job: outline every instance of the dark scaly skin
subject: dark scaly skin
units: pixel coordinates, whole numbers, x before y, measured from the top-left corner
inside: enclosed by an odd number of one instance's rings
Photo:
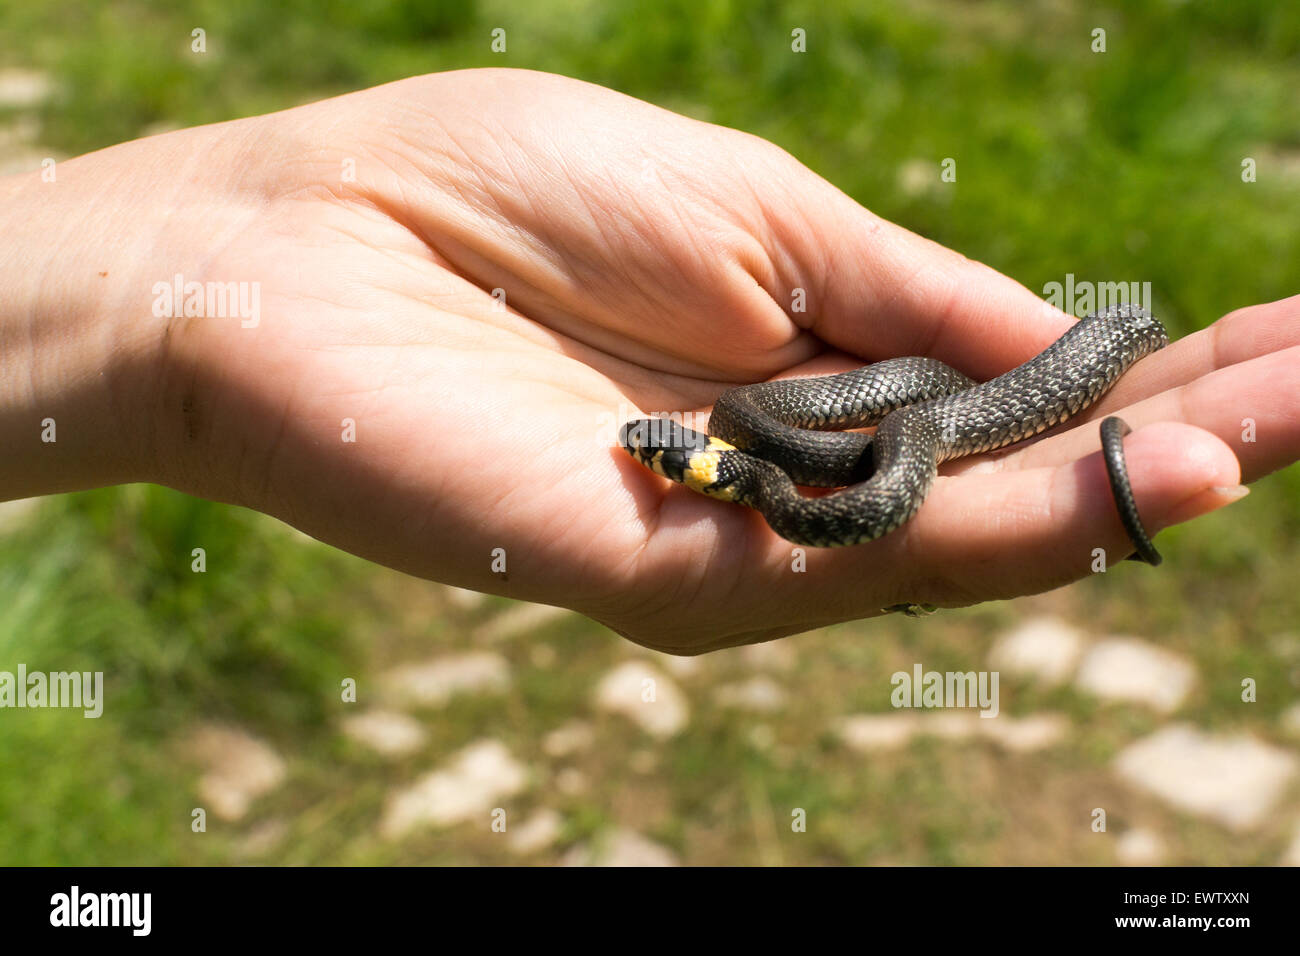
[[[1129,559],[1143,561],[1157,567],[1163,559],[1149,538],[1141,521],[1128,477],[1123,447],[1123,439],[1132,429],[1121,419],[1112,415],[1101,422],[1101,437],[1104,460],[1112,488],[1113,495],[1122,520],[1137,550]]]
[[[619,439],[629,453],[655,471],[703,493],[757,508],[777,533],[798,544],[828,547],[864,543],[890,532],[914,516],[927,495],[942,462],[1003,447],[1042,432],[1093,405],[1134,362],[1168,343],[1164,328],[1142,309],[1117,306],[1079,321],[1043,353],[1004,375],[978,385],[932,359],[899,359],[836,376],[740,387],[723,394],[710,417],[710,436],[646,419],[625,424]],[[1150,543],[1137,520],[1123,467],[1110,476],[1121,516],[1140,553]],[[839,492],[815,499],[800,495],[795,483],[833,485],[857,482]],[[861,427],[879,421],[875,435],[827,434],[812,429]],[[763,450],[763,459],[737,449]]]
[[[907,406],[966,390],[976,385],[975,381],[933,358],[907,357],[888,360],[832,376],[761,383],[732,389],[720,398],[709,418],[709,432],[749,454],[776,464],[796,483],[813,487],[841,487],[868,479],[874,470],[870,448],[873,440],[870,435],[835,431],[877,425],[888,413]]]

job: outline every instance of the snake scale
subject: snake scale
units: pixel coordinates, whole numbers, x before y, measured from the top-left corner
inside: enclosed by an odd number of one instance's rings
[[[663,418],[629,421],[620,429],[619,443],[637,460],[660,475],[712,497],[757,508],[775,532],[797,544],[825,547],[855,545],[881,537],[909,521],[921,507],[943,462],[996,449],[1027,439],[1093,406],[1136,361],[1169,343],[1166,331],[1145,309],[1119,304],[1079,320],[1040,355],[992,380],[980,384],[935,359],[916,357],[890,359],[836,375],[744,385],[725,392],[714,406],[707,435]],[[1119,418],[1107,418],[1101,425],[1104,458],[1119,514],[1141,560],[1157,565],[1161,559],[1142,527],[1124,464],[1122,439],[1129,429]],[[796,485],[843,489],[816,498],[802,495]],[[877,425],[874,436],[844,430]]]

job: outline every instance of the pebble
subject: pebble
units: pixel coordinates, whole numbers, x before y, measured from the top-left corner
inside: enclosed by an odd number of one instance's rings
[[[206,770],[200,778],[198,789],[205,806],[218,818],[228,821],[237,821],[246,815],[253,801],[278,787],[286,777],[286,763],[270,745],[240,729],[221,725],[209,724],[199,728],[190,740],[190,750]]]
[[[644,661],[634,660],[617,665],[601,679],[596,689],[595,702],[599,709],[626,716],[647,733],[663,740],[682,731],[688,723],[689,709],[685,696],[670,677]]]
[[[1132,866],[1159,866],[1165,858],[1165,848],[1163,842],[1155,832],[1144,828],[1134,828],[1123,833],[1116,842],[1115,852],[1117,860],[1123,865]]]
[[[1188,724],[1174,724],[1124,748],[1115,760],[1115,770],[1128,784],[1152,794],[1179,810],[1208,819],[1238,831],[1254,828],[1266,820],[1296,773],[1296,758],[1288,752],[1245,735],[1211,736]]]
[[[715,699],[719,706],[763,713],[771,713],[783,709],[786,703],[786,695],[784,689],[771,678],[759,675],[740,683],[722,685],[715,691]]]
[[[565,855],[562,865],[569,866],[634,867],[668,867],[680,865],[676,857],[671,851],[631,830],[619,828],[605,835],[604,839],[576,846]]]
[[[461,654],[444,656],[423,662],[399,665],[382,675],[380,682],[386,696],[398,704],[419,707],[442,707],[454,696],[463,693],[501,693],[510,686],[510,673],[508,661],[498,653],[484,651],[472,651]]]
[[[344,733],[357,742],[385,756],[400,757],[420,749],[427,737],[426,731],[418,721],[406,714],[384,710],[372,710],[345,718],[342,723]]]
[[[516,606],[502,612],[478,627],[475,633],[476,639],[489,642],[501,641],[521,636],[533,632],[562,618],[574,616],[574,612],[558,607],[547,605],[520,602]]]
[[[1108,701],[1126,702],[1146,705],[1161,713],[1171,713],[1179,707],[1196,682],[1194,666],[1181,656],[1135,638],[1113,637],[1098,642],[1089,649],[1082,659],[1076,679],[1077,689]]]
[[[570,720],[546,735],[542,742],[542,750],[547,756],[558,759],[567,757],[590,748],[595,739],[594,730],[589,723],[577,720]]]
[[[1077,666],[1085,644],[1085,637],[1081,631],[1056,617],[1043,616],[1029,619],[996,641],[990,653],[990,665],[1000,671],[1033,679],[1046,686],[1056,686],[1068,680]]]
[[[452,756],[442,768],[426,774],[410,786],[397,791],[389,799],[379,826],[381,835],[388,839],[397,839],[421,825],[444,826],[480,819],[485,829],[490,825],[490,813],[502,801],[523,792],[527,782],[526,768],[514,759],[502,742],[486,739],[472,743]]]
[[[507,845],[512,852],[522,855],[534,854],[552,846],[560,836],[563,828],[563,816],[558,812],[548,807],[537,811],[522,823],[515,827],[507,826]]]

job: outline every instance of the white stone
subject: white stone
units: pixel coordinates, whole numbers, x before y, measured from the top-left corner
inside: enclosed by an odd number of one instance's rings
[[[559,837],[563,828],[563,818],[559,812],[549,808],[545,808],[537,811],[521,824],[513,827],[507,825],[507,845],[512,852],[522,855],[532,854],[552,846]]]
[[[1123,833],[1116,842],[1115,855],[1121,864],[1132,866],[1159,866],[1165,858],[1165,849],[1162,839],[1153,831],[1141,828],[1134,828]]]
[[[1283,732],[1290,736],[1296,737],[1300,737],[1300,703],[1292,705],[1283,712],[1280,718],[1280,725]]]
[[[1266,642],[1271,653],[1284,661],[1292,661],[1300,657],[1300,634],[1293,632],[1283,632],[1272,635]]]
[[[218,725],[204,725],[195,732],[190,741],[190,751],[206,769],[200,778],[198,788],[203,804],[219,819],[234,821],[245,816],[252,802],[280,785],[286,777],[286,763],[268,744],[239,729]]]
[[[671,851],[631,830],[617,828],[592,844],[576,846],[565,855],[563,863],[567,866],[632,867],[667,867],[680,865],[677,859]]]
[[[589,723],[578,720],[570,720],[546,735],[542,742],[542,750],[546,755],[557,759],[567,757],[590,748],[594,740],[594,731]]]
[[[32,497],[0,502],[0,532],[8,533],[14,531],[33,518],[38,511],[43,499],[39,497]]]
[[[749,711],[770,713],[781,710],[785,706],[786,696],[784,689],[771,678],[759,675],[739,683],[724,685],[718,688],[714,695],[719,706],[736,708]]]
[[[472,590],[446,585],[443,589],[443,593],[448,603],[459,610],[470,611],[477,609],[486,600],[486,595]]]
[[[906,711],[890,714],[861,714],[841,718],[833,729],[850,749],[861,751],[898,749],[914,737],[929,736],[952,742],[982,737],[1005,749],[1015,752],[1028,752],[1045,748],[1060,741],[1068,733],[1069,722],[1063,715],[1041,714],[1017,718],[1002,714],[992,718],[982,718],[977,710],[949,709],[917,712]]]
[[[695,676],[700,673],[705,661],[704,655],[689,656],[669,654],[660,652],[651,652],[655,663],[677,677],[685,679]]]
[[[529,650],[529,660],[534,667],[544,670],[553,667],[558,658],[556,651],[550,644],[539,641],[534,643]]]
[[[499,614],[479,627],[475,632],[477,639],[489,642],[500,641],[524,635],[537,630],[562,618],[573,616],[573,612],[563,608],[546,605],[521,602],[516,606]]]
[[[37,142],[40,131],[40,124],[34,116],[21,114],[6,118],[0,125],[0,175],[4,175],[31,172],[42,168],[42,164],[49,158],[58,162],[68,157],[63,152]]]
[[[1280,861],[1280,865],[1289,866],[1300,866],[1300,824],[1296,824],[1293,833],[1293,838],[1291,842]]]
[[[1124,749],[1115,760],[1115,770],[1131,785],[1151,793],[1180,810],[1209,819],[1238,831],[1253,828],[1264,822],[1296,772],[1296,758],[1288,752],[1244,735],[1212,737],[1187,724],[1170,725]]]
[[[555,777],[555,787],[563,795],[573,797],[584,795],[589,790],[589,783],[585,774],[573,767],[568,767],[560,770]]]
[[[1063,740],[1069,732],[1071,722],[1062,714],[1042,713],[1016,718],[1001,714],[993,718],[978,718],[982,735],[1008,751],[1019,752],[1031,752],[1047,748]]]
[[[663,739],[673,736],[685,728],[689,718],[689,709],[685,696],[670,677],[643,661],[633,660],[617,665],[602,678],[596,690],[595,703],[599,709],[624,715],[652,736]]]
[[[1083,632],[1056,617],[1043,616],[1029,619],[996,641],[990,653],[990,664],[995,669],[1009,674],[1031,678],[1047,686],[1056,686],[1068,680],[1077,665],[1085,643]]]
[[[1076,684],[1079,689],[1105,700],[1145,704],[1162,713],[1168,713],[1177,709],[1195,684],[1195,671],[1192,664],[1179,655],[1134,638],[1114,637],[1100,641],[1088,650],[1079,667]]]
[[[956,741],[968,739],[982,732],[984,725],[992,724],[992,718],[979,718],[977,711],[960,709],[921,710],[917,715],[916,732],[920,735],[927,735],[950,741]]]
[[[526,768],[514,759],[506,747],[497,740],[480,740],[455,753],[443,768],[426,774],[409,787],[398,791],[389,798],[379,829],[382,836],[389,839],[397,839],[420,825],[445,826],[479,819],[486,830],[490,825],[490,813],[501,801],[524,791],[527,780]]]
[[[425,662],[399,665],[382,676],[380,682],[389,697],[398,704],[421,707],[441,707],[458,693],[499,693],[507,689],[510,683],[509,663],[501,654],[484,651],[472,651],[466,653],[441,657]]]
[[[342,725],[343,732],[355,741],[385,756],[399,757],[416,751],[424,744],[427,735],[423,727],[417,720],[403,713],[383,710],[372,710],[344,718]]]
[[[39,105],[48,99],[52,88],[48,75],[40,72],[18,68],[7,68],[0,71],[0,108],[29,108]]]
[[[757,670],[780,672],[788,672],[796,666],[798,658],[795,642],[791,640],[780,639],[761,643],[743,646],[738,652],[743,664]]]
[[[913,197],[940,190],[943,186],[941,175],[943,170],[933,159],[923,158],[914,158],[903,162],[898,168],[896,180],[898,189],[905,195]]]
[[[835,725],[835,732],[849,748],[859,751],[870,751],[896,749],[906,744],[916,732],[917,722],[911,713],[891,714],[860,714],[840,718]]]

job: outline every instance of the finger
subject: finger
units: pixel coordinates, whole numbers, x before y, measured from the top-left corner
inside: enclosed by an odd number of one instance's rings
[[[1175,386],[1191,382],[1212,372],[1300,345],[1300,295],[1272,302],[1240,309],[1226,315],[1205,329],[1178,340],[1135,365],[1090,413],[1088,417],[1102,417],[1141,398]]]
[[[1300,459],[1300,345],[1218,369],[1187,384],[1160,393],[1115,412],[1134,428],[1157,422],[1182,422],[1209,431],[1228,445],[1238,457],[1245,482],[1249,482]],[[1007,455],[958,469],[963,475],[983,471],[1005,471],[1054,465],[1074,460],[1096,449],[1099,440],[1097,422],[1093,420]]]
[[[901,568],[918,568],[924,588],[933,588],[933,594],[900,594],[897,600],[960,603],[1034,593],[1065,584],[1092,572],[1099,554],[1108,568],[1134,550],[1119,518],[1100,453],[1073,462],[1007,474],[973,474],[940,481],[899,544]],[[1241,498],[1239,466],[1229,446],[1208,432],[1182,424],[1162,423],[1133,432],[1124,440],[1128,469],[1140,515],[1149,534],[1216,509]]]

